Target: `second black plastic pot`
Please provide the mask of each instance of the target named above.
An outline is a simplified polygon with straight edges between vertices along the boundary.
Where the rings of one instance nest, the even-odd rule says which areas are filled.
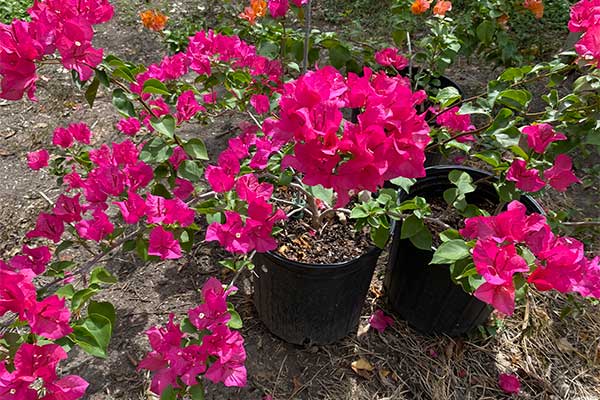
[[[491,314],[492,308],[487,304],[468,294],[459,286],[452,282],[448,265],[429,265],[433,255],[433,250],[419,250],[407,239],[400,239],[401,224],[396,224],[394,231],[389,260],[384,283],[389,304],[398,316],[407,321],[412,327],[425,334],[445,334],[451,336],[463,335],[484,324]],[[476,181],[480,179],[489,178],[489,173],[468,167],[458,166],[437,166],[427,168],[427,177],[418,180],[412,187],[409,195],[402,191],[399,197],[401,201],[417,196],[429,199],[442,196],[444,191],[453,186],[448,179],[448,173],[455,169],[465,171]],[[500,199],[489,180],[477,184],[477,190],[466,197],[471,204],[479,199],[486,199],[498,204]],[[535,200],[529,196],[522,196],[520,201],[527,207],[528,211],[543,214],[543,210]]]
[[[362,310],[381,249],[373,248],[359,258],[343,263],[328,265],[308,264],[291,261],[271,252],[256,255],[254,259],[256,276],[254,280],[254,301],[259,317],[271,332],[289,343],[305,345],[314,344],[320,345],[334,342],[344,337],[357,328]]]

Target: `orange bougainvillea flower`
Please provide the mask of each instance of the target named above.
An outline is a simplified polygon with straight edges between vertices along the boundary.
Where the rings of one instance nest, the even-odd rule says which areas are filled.
[[[167,16],[156,10],[146,10],[140,14],[142,23],[144,27],[151,30],[159,32],[165,28],[168,18]]]
[[[500,27],[504,30],[508,30],[509,28],[508,24],[509,18],[510,17],[506,14],[504,14],[497,18],[497,22]]]
[[[251,5],[245,8],[243,12],[238,16],[241,18],[247,20],[250,24],[254,24],[256,22],[256,18],[265,16],[267,11],[267,4],[265,0],[251,0]]]
[[[452,9],[452,5],[451,1],[438,0],[433,9],[433,14],[441,16],[445,16],[446,12],[451,10]]]
[[[411,12],[416,15],[422,14],[426,12],[430,7],[432,0],[416,0],[412,3],[411,8]]]
[[[536,19],[540,19],[543,17],[544,9],[544,5],[542,1],[543,0],[524,0],[523,7],[531,11]]]

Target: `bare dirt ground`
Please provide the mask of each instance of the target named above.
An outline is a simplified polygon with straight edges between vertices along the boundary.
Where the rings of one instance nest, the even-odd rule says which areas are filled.
[[[499,372],[517,372],[523,384],[521,399],[600,400],[600,306],[586,303],[562,319],[560,313],[570,303],[566,297],[554,294],[530,294],[528,303],[506,320],[493,320],[501,328],[496,336],[456,339],[422,336],[398,319],[384,334],[362,329],[375,308],[387,309],[381,291],[381,279],[387,258],[384,252],[362,314],[360,336],[354,334],[333,345],[304,347],[287,344],[270,334],[258,319],[251,300],[251,278],[248,274],[239,281],[241,290],[233,299],[245,323],[243,330],[248,356],[248,387],[234,390],[207,383],[207,399],[220,400],[233,399],[258,400],[269,394],[275,399],[323,399],[334,400],[415,399],[454,400],[507,398],[497,386]],[[119,282],[101,294],[116,305],[118,320],[109,349],[109,357],[104,360],[93,358],[75,348],[62,372],[79,374],[89,381],[88,399],[151,399],[148,376],[135,370],[136,365],[149,348],[143,332],[151,326],[164,323],[171,312],[180,317],[199,300],[198,289],[209,276],[214,275],[225,281],[232,278],[216,264],[225,255],[219,248],[204,245],[177,262],[143,264],[130,255],[117,255],[106,264],[119,278]],[[31,172],[26,166],[25,153],[50,144],[53,128],[75,121],[84,121],[92,125],[98,142],[120,138],[113,128],[117,118],[107,93],[101,94],[91,111],[83,97],[72,85],[68,74],[53,66],[43,68],[38,102],[0,103],[0,249],[4,258],[14,254],[24,234],[33,224],[37,213],[48,206],[41,193],[52,199],[57,196],[52,179],[42,173]],[[100,29],[96,44],[124,58],[144,62],[156,62],[164,52],[162,42],[152,33],[142,30],[137,21],[137,13],[148,6],[144,3],[118,0],[116,19]],[[588,186],[544,200],[548,204],[557,204],[576,209],[579,215],[598,217],[598,181]],[[216,154],[232,131],[234,116],[229,116],[210,126],[192,126],[188,133],[206,138],[210,153]],[[476,66],[464,64],[452,76],[473,91],[482,71]],[[351,363],[360,359],[368,361],[373,370],[353,371]],[[592,252],[598,253],[597,235],[586,234]],[[173,3],[184,11],[187,4]]]

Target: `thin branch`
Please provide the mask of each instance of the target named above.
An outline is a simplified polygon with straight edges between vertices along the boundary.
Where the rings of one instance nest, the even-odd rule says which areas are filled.
[[[308,58],[310,41],[310,37],[312,26],[312,0],[309,0],[305,7],[305,18],[306,22],[305,27],[304,50],[303,59],[303,72],[306,73],[308,66]]]
[[[575,221],[573,222],[562,222],[561,224],[565,226],[576,227],[600,227],[600,221]]]

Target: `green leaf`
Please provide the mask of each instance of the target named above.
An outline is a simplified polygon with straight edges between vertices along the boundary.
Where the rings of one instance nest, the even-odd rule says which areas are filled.
[[[54,255],[57,256],[63,251],[67,249],[72,246],[74,242],[73,241],[65,240],[57,246],[56,250],[54,251]]]
[[[158,94],[165,95],[170,95],[170,93],[168,89],[162,82],[157,79],[149,79],[144,82],[143,86],[142,93]]]
[[[349,49],[342,45],[337,45],[329,49],[329,56],[331,65],[335,67],[336,69],[340,69],[344,67],[346,63],[352,59],[352,56]]]
[[[452,86],[448,86],[439,90],[436,97],[433,99],[439,103],[441,108],[444,109],[450,106],[461,99],[461,96],[457,88]]]
[[[193,138],[195,139],[191,139],[186,143],[182,146],[187,154],[194,159],[203,160],[209,160],[209,159],[206,147],[204,143],[201,139]]]
[[[99,77],[95,77],[86,90],[85,95],[85,97],[87,101],[91,108],[92,108],[96,98],[100,82],[98,78]]]
[[[241,318],[239,314],[229,302],[228,305],[228,314],[229,312],[231,318],[228,322],[227,325],[232,329],[240,329],[243,327],[243,323]]]
[[[429,264],[449,264],[455,261],[460,260],[469,256],[470,255],[469,248],[464,240],[460,239],[455,239],[443,243],[439,246],[435,252],[432,260]]]
[[[351,212],[350,217],[352,219],[356,219],[365,218],[369,216],[370,215],[368,211],[361,205],[354,207]]]
[[[442,232],[441,232],[439,236],[442,241],[444,242],[449,241],[455,239],[461,239],[462,237],[457,229],[448,229]]]
[[[68,284],[68,285],[61,287],[54,293],[58,296],[66,299],[71,300],[75,292],[75,290],[72,284]]]
[[[80,324],[73,327],[73,331],[70,336],[76,344],[89,354],[101,358],[106,358],[108,345],[112,334],[112,325],[109,319],[101,315],[92,313],[93,314],[88,314],[87,318]]]
[[[486,150],[480,152],[476,154],[474,154],[474,157],[479,159],[485,162],[493,167],[497,167],[500,166],[501,162],[501,157],[499,153],[495,151],[490,150]]]
[[[314,186],[305,186],[305,188],[309,194],[322,201],[328,206],[331,207],[333,203],[334,193],[332,189],[327,189],[320,185]]]
[[[163,391],[160,396],[160,400],[177,400],[177,394],[175,390],[172,385],[168,385]]]
[[[464,194],[470,193],[475,191],[475,186],[472,185],[472,178],[467,172],[458,170],[454,170],[449,173],[449,178],[450,182],[457,186],[459,193]]]
[[[496,98],[496,102],[504,105],[512,109],[521,110],[525,109],[528,105],[532,98],[532,94],[527,90],[515,89],[508,89],[499,93],[498,97]]]
[[[478,39],[485,44],[491,43],[495,33],[496,25],[495,23],[489,20],[485,20],[477,26],[476,30],[476,34]]]
[[[414,235],[409,238],[412,244],[419,249],[424,250],[431,250],[433,242],[431,232],[427,229],[423,229],[418,232]]]
[[[417,180],[413,178],[409,178],[399,177],[391,180],[390,182],[394,185],[398,186],[403,189],[406,193],[409,193],[410,189],[414,184]]]
[[[192,400],[204,400],[205,398],[205,391],[202,383],[199,383],[199,384],[192,386],[189,388],[189,392],[191,399]]]
[[[387,227],[382,225],[375,229],[371,228],[370,236],[376,246],[382,249],[385,248],[390,235],[390,231],[389,226]]]
[[[153,117],[150,121],[151,125],[155,130],[173,140],[176,124],[175,120],[172,115],[167,115],[159,119]]]
[[[113,327],[115,326],[116,314],[114,306],[109,302],[102,302],[90,301],[87,311],[88,311],[88,315],[91,314],[95,314],[100,315],[108,319]]]
[[[71,303],[71,309],[74,311],[79,310],[83,305],[86,302],[93,296],[101,290],[93,288],[85,288],[74,293]]]
[[[401,230],[401,239],[405,239],[415,235],[420,231],[426,229],[424,224],[422,220],[413,215],[411,215],[405,219],[402,223]]]
[[[203,175],[203,170],[195,161],[189,160],[184,160],[181,164],[178,170],[178,174],[183,178],[189,180],[193,182],[197,182],[202,179]]]
[[[91,275],[90,284],[102,284],[100,283],[112,284],[117,283],[117,278],[109,272],[103,267],[98,267],[93,270]]]
[[[114,89],[112,95],[112,102],[116,109],[124,116],[129,117],[135,117],[135,112],[133,104],[127,97],[126,93],[121,89]]]
[[[153,162],[160,164],[168,160],[172,152],[168,144],[160,137],[156,137],[150,141],[145,144],[140,154],[140,160],[148,163]]]

